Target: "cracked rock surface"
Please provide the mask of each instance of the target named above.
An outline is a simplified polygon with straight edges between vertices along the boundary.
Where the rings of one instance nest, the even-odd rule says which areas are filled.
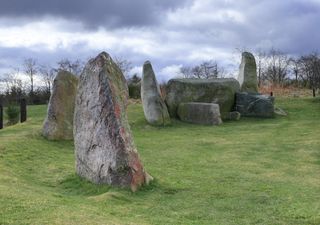
[[[254,93],[241,92],[237,92],[236,95],[236,110],[244,117],[259,117],[270,118],[274,117],[274,97],[270,96],[262,95],[258,93],[254,94]]]

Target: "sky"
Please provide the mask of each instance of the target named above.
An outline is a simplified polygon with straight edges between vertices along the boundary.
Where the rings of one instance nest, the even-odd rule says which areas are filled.
[[[57,61],[64,58],[74,60],[79,59],[85,61],[103,51],[108,52],[111,56],[126,59],[131,62],[133,67],[131,73],[141,74],[141,67],[146,60],[150,60],[156,73],[157,78],[161,81],[176,77],[180,67],[196,65],[205,60],[214,60],[229,70],[231,76],[236,76],[240,60],[240,51],[244,49],[249,51],[253,51],[258,49],[267,50],[273,47],[281,50],[291,55],[299,55],[319,50],[320,46],[320,0],[180,0],[57,0],[53,1],[35,0],[0,0],[0,77],[13,68],[22,67],[23,60],[30,57],[35,58],[39,64],[55,66]]]

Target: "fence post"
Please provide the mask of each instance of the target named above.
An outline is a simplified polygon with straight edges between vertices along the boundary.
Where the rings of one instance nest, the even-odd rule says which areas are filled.
[[[27,119],[27,108],[26,99],[21,99],[20,104],[20,122],[22,123],[26,121]]]
[[[3,107],[1,103],[0,104],[0,129],[3,129]]]

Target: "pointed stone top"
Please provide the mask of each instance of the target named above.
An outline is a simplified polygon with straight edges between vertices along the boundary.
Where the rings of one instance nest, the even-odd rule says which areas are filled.
[[[144,65],[150,64],[152,63],[148,60],[144,62]]]
[[[105,51],[101,52],[96,58],[101,57],[107,58],[106,59],[110,57],[110,55],[106,52]]]
[[[104,51],[102,52],[97,56],[96,57],[91,59],[89,62],[90,64],[92,63],[96,63],[100,66],[102,66],[106,64],[106,63],[111,61],[112,60],[111,56],[106,52]]]
[[[243,52],[242,55],[242,57],[250,57],[254,58],[253,54],[249,52]]]

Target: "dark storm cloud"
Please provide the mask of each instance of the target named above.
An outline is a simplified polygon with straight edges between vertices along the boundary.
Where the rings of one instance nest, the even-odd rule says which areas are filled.
[[[100,26],[107,27],[147,26],[158,23],[161,19],[161,15],[165,11],[181,7],[186,3],[192,0],[160,0],[162,1],[154,0],[54,0],[50,1],[40,0],[2,0],[0,8],[0,18],[9,19],[35,19],[47,16],[60,17],[77,21],[83,23],[84,26],[91,28],[95,28]]]

